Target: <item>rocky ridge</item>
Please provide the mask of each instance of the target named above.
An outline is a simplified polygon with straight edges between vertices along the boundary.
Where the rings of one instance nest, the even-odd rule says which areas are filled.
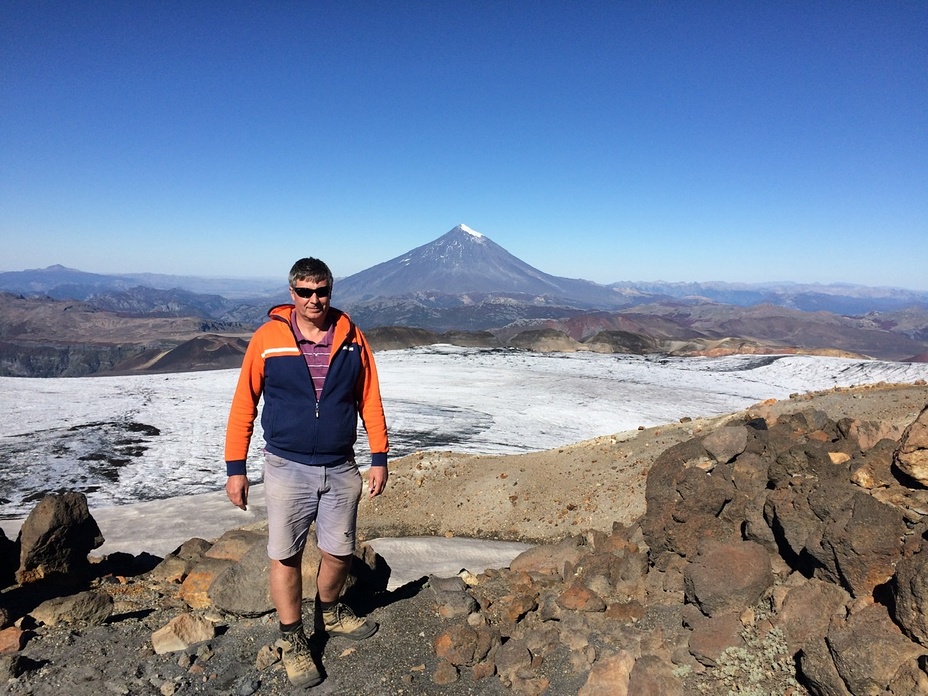
[[[328,677],[315,693],[383,694],[540,693],[619,694],[915,694],[927,691],[928,513],[928,391],[924,385],[842,390],[765,404],[712,422],[686,420],[625,438],[601,439],[548,454],[562,469],[585,453],[589,459],[574,468],[574,488],[548,480],[548,501],[511,490],[508,473],[531,465],[527,458],[482,458],[481,468],[448,470],[479,460],[445,455],[445,465],[423,469],[418,454],[396,464],[390,495],[361,521],[367,531],[397,527],[424,532],[467,533],[466,520],[483,506],[520,508],[519,513],[481,519],[486,536],[544,540],[503,569],[446,578],[427,578],[387,593],[383,563],[365,544],[359,549],[349,600],[381,623],[381,632],[363,643],[317,640]],[[267,604],[262,529],[233,530],[215,541],[192,540],[164,559],[116,554],[91,565],[86,555],[99,540],[77,497],[47,504],[15,541],[1,540],[4,559],[17,542],[18,582],[0,594],[0,663],[7,693],[172,693],[290,694],[273,645],[275,626]],[[468,473],[499,484],[465,510],[448,505]],[[616,489],[587,503],[571,496],[609,478],[643,481],[643,489]],[[65,518],[82,532],[68,537],[70,554],[55,553]],[[552,489],[565,498],[563,508],[551,505]],[[535,523],[546,506],[555,523]],[[628,455],[636,465],[618,468]]]

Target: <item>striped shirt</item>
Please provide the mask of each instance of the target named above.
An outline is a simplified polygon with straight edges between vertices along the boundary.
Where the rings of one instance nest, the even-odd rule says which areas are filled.
[[[298,345],[305,360],[313,383],[317,402],[320,400],[324,383],[329,367],[329,360],[334,333],[334,324],[330,323],[324,338],[317,343],[305,338],[300,331],[296,319],[296,311],[291,314],[291,325],[297,340]]]

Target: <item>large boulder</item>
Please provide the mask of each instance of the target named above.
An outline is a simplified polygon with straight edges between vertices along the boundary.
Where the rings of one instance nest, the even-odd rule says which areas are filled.
[[[873,604],[847,617],[846,621],[834,621],[826,637],[827,645],[833,657],[835,666],[842,680],[852,694],[886,694],[898,678],[906,682],[913,671],[928,653],[925,648],[904,636],[897,625],[892,622],[884,606]],[[892,689],[891,693],[903,693]]]
[[[775,625],[783,633],[791,654],[804,650],[827,633],[833,617],[844,617],[846,613],[845,608],[851,598],[847,592],[835,584],[812,578],[798,583],[786,590],[780,607],[775,617]]]
[[[706,554],[699,556],[689,563],[684,574],[687,601],[695,603],[706,616],[715,616],[731,612],[739,612],[753,605],[773,585],[774,579],[768,553],[762,546],[753,542],[733,542],[716,546]]]
[[[894,587],[894,617],[896,622],[909,637],[928,647],[928,549],[923,548],[916,553],[900,561],[897,566]]]
[[[654,655],[644,655],[636,660],[628,681],[628,693],[645,695],[649,694],[665,696],[683,696],[683,686],[675,666]]]
[[[703,438],[702,445],[713,459],[720,463],[728,463],[746,450],[748,438],[747,426],[740,425],[717,428]]]
[[[928,487],[928,405],[921,412],[915,421],[906,428],[900,440],[899,447],[895,454],[894,461],[895,466],[904,474],[913,479],[923,486]]]
[[[578,536],[567,536],[556,544],[545,544],[532,547],[524,551],[511,561],[510,567],[513,571],[520,572],[558,575],[563,578],[567,573],[567,569],[575,567],[579,561],[590,550],[583,545],[583,539]]]
[[[852,696],[843,681],[836,667],[827,643],[823,637],[819,636],[806,643],[799,654],[797,662],[799,672],[805,685],[813,696]]]
[[[848,506],[833,518],[826,521],[820,547],[830,555],[830,562],[825,564],[835,568],[841,584],[856,597],[871,596],[875,588],[891,579],[902,553],[902,540],[907,532],[902,513],[897,509],[878,501],[871,496],[858,491],[849,502]]]
[[[65,623],[70,624],[101,625],[112,615],[114,607],[114,600],[106,591],[98,589],[86,591],[63,597],[55,597],[47,600],[30,612],[31,617],[37,621],[49,626]]]
[[[237,561],[205,557],[204,564],[222,561],[228,564],[218,569],[208,586],[208,598],[211,604],[223,611],[240,616],[256,616],[272,612],[275,608],[270,598],[269,577],[270,563],[266,548],[266,536],[259,535]],[[347,594],[359,584],[372,591],[384,590],[388,572],[382,559],[368,544],[362,544],[355,553],[350,573],[344,589]],[[302,592],[304,600],[313,600],[316,594],[316,577],[321,557],[314,535],[311,531],[302,558]]]
[[[805,444],[781,453],[769,469],[773,489],[765,497],[764,518],[778,541],[781,552],[788,563],[808,576],[814,576],[842,586],[857,597],[867,596],[878,586],[890,579],[902,551],[901,540],[906,534],[905,518],[897,508],[883,503],[851,483],[850,466],[845,463],[836,463],[827,456],[830,448]]]
[[[48,576],[73,577],[83,575],[89,568],[88,553],[103,544],[104,539],[96,522],[90,514],[85,494],[77,492],[68,492],[61,494],[48,494],[40,501],[25,520],[20,531],[20,565],[15,577],[19,583],[28,583]]]
[[[701,543],[708,539],[714,539],[720,542],[737,540],[741,531],[718,518],[737,494],[730,476],[730,468],[716,466],[700,441],[690,440],[667,450],[657,458],[649,474],[646,486],[646,498],[648,513],[642,520],[641,525],[645,540],[653,554],[670,551],[686,557],[695,556]]]
[[[846,437],[857,441],[860,452],[867,452],[882,440],[898,440],[902,432],[902,428],[893,423],[872,421],[863,421],[847,418],[837,422],[841,431]]]

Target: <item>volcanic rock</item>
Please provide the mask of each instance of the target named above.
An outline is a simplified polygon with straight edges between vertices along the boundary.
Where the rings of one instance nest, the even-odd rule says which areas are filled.
[[[914,479],[924,486],[928,487],[928,407],[926,407],[912,424],[907,427],[901,438],[899,448],[896,453],[894,463],[904,474]]]
[[[104,539],[96,522],[90,515],[85,494],[76,492],[68,492],[61,494],[50,494],[45,496],[30,513],[23,524],[20,533],[20,565],[15,577],[21,584],[52,575],[63,577],[84,572],[88,567],[88,553],[103,544]]]

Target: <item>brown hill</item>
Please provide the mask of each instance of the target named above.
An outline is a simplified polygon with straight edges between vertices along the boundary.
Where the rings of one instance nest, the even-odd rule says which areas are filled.
[[[246,340],[252,331],[240,325],[211,321],[196,317],[132,317],[97,309],[86,303],[45,298],[27,298],[0,292],[0,374],[11,376],[80,376],[101,373],[129,372],[153,368],[160,371],[183,371],[230,367],[239,365],[242,352],[236,341]],[[199,340],[168,357],[174,351],[193,339]],[[229,345],[220,348],[218,343],[227,340]]]
[[[656,353],[660,351],[660,342],[655,338],[639,333],[628,331],[613,331],[601,331],[584,341],[588,349],[597,352],[640,354]]]
[[[398,326],[391,326],[387,327],[378,327],[364,333],[374,350],[393,350],[440,343],[440,339],[437,333],[422,329]]]
[[[500,345],[499,341],[492,333],[484,331],[471,332],[459,331],[450,331],[442,333],[438,333],[418,328],[399,326],[385,326],[366,330],[365,335],[374,350],[395,350],[443,343],[467,347],[496,347]]]
[[[209,321],[198,317],[131,317],[97,309],[86,303],[71,301],[60,301],[47,298],[27,298],[0,292],[0,339],[11,341],[48,342],[55,344],[143,344],[156,340],[183,341],[205,332],[247,333],[242,326]]]
[[[745,308],[722,305],[703,304],[691,307],[674,307],[650,306],[646,309],[707,336],[744,338],[761,343],[772,343],[804,350],[832,349],[889,360],[900,360],[924,349],[924,344],[908,337],[879,329],[869,322],[860,319],[839,316],[825,312],[806,312],[770,305],[759,305]],[[642,313],[646,308],[637,309]]]
[[[564,332],[549,328],[522,331],[509,339],[508,344],[513,347],[540,352],[574,352],[582,347],[580,343],[573,339]]]
[[[202,336],[198,336],[170,349],[155,349],[147,350],[117,365],[112,369],[105,372],[108,374],[125,374],[135,372],[186,372],[204,370],[240,368],[248,342],[246,338],[207,334]]]
[[[496,333],[506,340],[520,331],[545,328],[561,331],[577,341],[586,341],[598,333],[609,331],[621,331],[641,336],[643,341],[657,340],[658,352],[686,355],[692,354],[709,355],[724,341],[728,351],[742,342],[746,353],[794,353],[865,356],[887,360],[904,360],[910,356],[925,352],[928,344],[904,334],[883,329],[871,319],[844,317],[824,312],[807,312],[771,305],[744,307],[706,303],[695,304],[664,303],[638,306],[621,312],[584,312],[565,318],[554,318],[513,324]]]

